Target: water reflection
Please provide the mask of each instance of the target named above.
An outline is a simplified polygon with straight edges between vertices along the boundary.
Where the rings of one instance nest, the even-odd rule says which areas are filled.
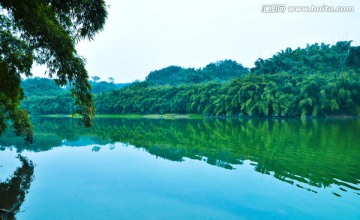
[[[27,193],[30,187],[31,183],[34,178],[34,164],[23,156],[19,155],[18,158],[22,165],[16,169],[12,177],[8,179],[3,182],[0,182],[0,219],[15,219],[15,215],[20,211],[20,208],[24,201]]]
[[[95,153],[101,149],[101,145],[118,142],[126,143],[145,150],[151,154],[170,160],[180,162],[187,158],[204,161],[209,164],[233,170],[237,165],[241,165],[246,160],[250,160],[256,171],[265,174],[269,174],[280,180],[296,186],[316,193],[318,188],[337,186],[334,195],[340,196],[344,193],[349,192],[359,194],[360,173],[358,169],[360,165],[360,141],[358,137],[360,130],[360,120],[354,120],[232,120],[163,120],[141,119],[97,119],[94,126],[90,129],[78,128],[76,120],[68,119],[38,118],[34,120],[35,134],[35,144],[31,146],[24,145],[22,139],[13,137],[9,132],[1,138],[0,145],[5,146],[16,146],[16,150],[44,151],[61,146],[78,146],[95,145],[92,149]]]

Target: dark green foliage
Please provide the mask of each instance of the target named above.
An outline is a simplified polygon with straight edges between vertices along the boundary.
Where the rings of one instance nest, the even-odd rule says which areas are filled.
[[[25,109],[32,114],[69,114],[75,111],[74,106],[74,100],[70,97],[70,93],[69,89],[62,88],[58,87],[54,81],[50,79],[37,77],[35,78],[30,78],[23,81],[21,85],[23,87],[25,94],[27,98],[22,101],[21,107]]]
[[[194,84],[203,83],[211,81],[228,81],[234,78],[242,76],[248,74],[248,69],[243,67],[242,65],[234,61],[230,60],[217,61],[219,62],[209,64],[204,68],[199,69],[189,68],[184,68],[177,66],[171,66],[164,68],[160,70],[153,71],[146,77],[146,81],[154,85],[173,85],[190,84]]]
[[[25,199],[25,195],[27,194],[34,176],[34,164],[26,158],[20,155],[18,157],[22,165],[16,169],[12,177],[0,183],[0,219],[15,219],[15,214],[19,212],[21,206]]]
[[[151,82],[156,85],[163,84],[166,82],[169,84],[172,84],[177,81],[179,74],[184,68],[177,66],[170,66],[160,70],[156,70],[151,72],[150,73],[146,78],[146,81]]]
[[[124,83],[116,84],[112,82],[108,83],[110,82],[100,81],[101,82],[90,81],[90,84],[92,88],[92,93],[95,94],[99,94],[104,92],[108,92],[114,90],[124,87],[128,85],[128,83]]]
[[[74,100],[68,95],[70,94],[62,94],[64,95],[54,96],[34,96],[27,99],[29,100],[23,101],[22,106],[25,109],[31,114],[37,115],[50,114],[70,114],[75,111],[74,106]]]
[[[241,77],[248,74],[249,73],[248,69],[244,67],[240,64],[235,61],[229,60],[222,60],[224,61],[220,61],[213,63],[208,64],[205,68],[202,69],[203,74],[209,78],[210,80],[219,81],[228,81],[234,78]]]
[[[109,83],[102,81],[103,82],[95,83],[90,83],[92,87],[92,90],[93,94],[99,94],[103,92],[106,92],[117,89],[116,85],[114,84]]]
[[[324,44],[308,46],[307,49],[298,49],[294,51],[288,48],[285,52],[279,53],[272,58],[262,62],[270,63],[274,60],[278,60],[273,67],[279,72],[273,73],[264,67],[269,64],[256,67],[252,74],[245,74],[246,69],[235,62],[227,60],[209,64],[204,68],[197,70],[172,66],[161,70],[152,72],[144,82],[137,81],[122,89],[102,93],[95,96],[95,105],[97,113],[116,114],[136,113],[143,114],[154,114],[175,113],[182,114],[191,113],[202,114],[206,116],[227,116],[294,117],[321,117],[331,115],[360,115],[360,80],[358,68],[358,47],[350,47],[350,42],[339,42],[334,46],[329,46]],[[60,96],[64,103],[58,105],[51,103],[57,99],[46,100],[46,98],[28,101],[26,107],[32,114],[52,114],[56,113],[69,114],[71,103],[68,103]],[[305,60],[305,52],[309,54],[308,59],[317,57],[318,61],[308,65],[303,64],[299,70],[293,68],[300,63],[292,63],[298,53]],[[189,77],[189,71],[198,74],[197,76],[208,76],[209,81],[204,81],[200,84],[195,80],[186,81],[184,76]],[[334,62],[331,67],[328,60],[333,56]]]
[[[351,47],[349,51],[349,55],[347,61],[347,65],[350,67],[355,69],[360,72],[360,46],[356,47]]]
[[[320,45],[316,43],[312,45],[309,45],[305,48],[298,48],[294,50],[288,48],[279,52],[267,60],[259,59],[255,62],[255,67],[251,69],[251,72],[257,74],[273,74],[281,72],[285,72],[293,74],[302,74],[325,73],[344,71],[351,66],[346,63],[349,57],[349,51],[356,49],[350,46],[351,41],[341,41],[332,46],[321,43]]]
[[[22,81],[21,86],[23,87],[25,95],[27,98],[23,100],[21,106],[32,114],[36,115],[40,114],[70,114],[76,110],[74,104],[74,100],[70,96],[70,91],[71,87],[67,86],[63,88],[58,87],[53,80],[45,78],[34,77],[36,78],[30,78]],[[104,92],[108,92],[120,88],[127,86],[129,84],[118,84],[110,83],[102,81],[100,82],[90,81],[92,88],[94,94],[99,94]]]
[[[71,94],[75,99],[75,112],[82,116],[81,122],[86,126],[90,126],[94,113],[93,98],[91,94],[91,87],[88,81],[88,77],[83,58],[77,55],[75,46],[78,41],[85,38],[92,39],[97,32],[102,30],[107,16],[105,0],[84,1],[72,0],[61,1],[55,0],[34,0],[30,1],[14,0],[0,0],[0,61],[1,69],[0,106],[1,110],[0,117],[0,135],[3,131],[6,120],[12,120],[17,134],[24,135],[31,143],[31,127],[26,112],[19,108],[20,102],[24,97],[20,84],[20,74],[31,76],[30,71],[33,61],[47,66],[49,76],[54,77],[58,85],[65,86],[68,82],[71,86]]]
[[[259,59],[255,63],[255,67],[251,69],[252,75],[244,75],[245,68],[235,62],[228,60],[210,64],[203,69],[195,70],[172,66],[149,74],[145,83],[140,83],[118,91],[98,96],[95,101],[98,113],[140,113],[144,114],[159,113],[198,113],[208,116],[230,116],[235,115],[248,116],[283,117],[312,116],[322,116],[338,114],[360,115],[360,82],[358,69],[359,65],[359,47],[351,47],[349,42],[344,41],[332,46],[323,44],[308,45],[306,48],[293,50],[289,48],[278,53],[268,60]],[[191,72],[198,72],[202,79],[198,81],[194,80],[184,80],[184,76],[189,76]],[[217,81],[223,81],[234,78],[228,83],[209,83],[198,85],[193,84],[198,82]],[[153,84],[158,85],[177,85],[152,87]]]
[[[173,86],[152,86],[146,82],[136,82],[124,88],[100,94],[95,97],[95,105],[97,113],[108,114],[124,114],[128,113],[151,114],[177,113],[179,114],[194,113],[206,116],[239,116],[282,117],[316,116],[337,115],[360,115],[360,79],[357,72],[351,72],[324,74],[300,75],[295,76],[291,74],[285,73],[257,76],[259,75],[250,75],[224,83],[211,82],[204,84],[196,84]],[[39,97],[31,97],[22,104],[31,114],[71,114],[73,102],[66,94],[54,97],[45,96]]]
[[[177,113],[181,114],[186,113],[198,113],[208,116],[230,116],[234,115],[253,116],[263,116],[267,117],[274,116],[280,117],[313,116],[321,116],[337,114],[360,115],[360,80],[357,73],[351,72],[338,74],[333,73],[325,75],[317,74],[306,76],[303,75],[295,76],[285,73],[260,76],[255,75],[251,75],[235,79],[225,84],[217,83],[211,83],[196,85],[166,86],[159,86],[155,87],[140,83],[126,88],[97,96],[95,102],[98,113],[129,113],[152,114]]]
[[[29,119],[25,111],[19,108],[20,102],[24,97],[24,93],[20,85],[21,78],[19,73],[23,73],[27,76],[31,75],[30,71],[33,60],[33,55],[32,51],[27,43],[14,36],[14,28],[10,20],[6,17],[0,14],[0,135],[4,132],[7,126],[6,120],[11,120],[13,123],[14,130],[16,134],[25,136],[27,142],[32,142],[32,133]]]
[[[246,116],[277,117],[320,116],[344,114],[349,115],[360,115],[360,103],[359,54],[358,47],[350,47],[351,42],[344,41],[332,46],[323,44],[308,45],[306,48],[293,50],[289,48],[278,53],[268,60],[260,59],[256,61],[251,75],[247,74],[246,69],[236,62],[228,60],[212,63],[201,69],[185,69],[180,67],[172,66],[150,73],[145,82],[138,82],[124,89],[97,96],[95,103],[98,113],[139,113],[143,114],[186,113],[199,113],[205,116],[231,116],[235,115]],[[230,83],[225,81],[231,79]],[[210,80],[216,82],[209,83]]]
[[[191,85],[189,86],[185,85],[173,87],[171,86],[161,86],[155,87],[149,86],[146,82],[142,83],[139,82],[125,88],[115,91],[97,96],[96,101],[97,111],[103,113],[161,113],[159,114],[168,113],[182,113],[195,112],[191,109],[197,109],[197,106],[191,106],[190,98],[200,92],[203,92],[207,94],[216,92],[216,88],[220,88],[220,83],[213,83],[197,85]]]
[[[57,86],[55,82],[51,79],[35,77],[36,78],[30,78],[22,81],[21,86],[23,89],[25,94],[28,98],[34,96],[55,96],[60,95],[66,93],[66,90]]]

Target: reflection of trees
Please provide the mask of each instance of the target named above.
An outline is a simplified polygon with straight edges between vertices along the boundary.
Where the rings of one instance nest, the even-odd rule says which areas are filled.
[[[32,147],[17,145],[18,150],[25,149],[38,151],[47,150],[61,145],[61,140],[76,141],[85,136],[90,138],[98,145],[118,142],[127,143],[145,150],[151,154],[173,161],[182,161],[186,158],[204,161],[209,164],[231,169],[247,160],[254,162],[254,169],[258,172],[272,175],[278,179],[300,187],[309,188],[309,186],[320,187],[328,187],[333,184],[358,192],[360,159],[358,160],[360,141],[357,137],[360,132],[360,120],[274,120],[270,119],[262,120],[172,120],[132,119],[101,119],[95,120],[95,125],[89,129],[78,128],[76,120],[55,118],[34,120],[35,130],[35,143]],[[5,145],[0,140],[0,145]]]
[[[22,164],[14,173],[12,177],[3,182],[0,182],[0,220],[11,219],[15,219],[15,214],[20,211],[20,207],[24,201],[26,195],[30,187],[30,185],[33,179],[34,168],[34,164],[23,156],[19,155],[18,157]]]

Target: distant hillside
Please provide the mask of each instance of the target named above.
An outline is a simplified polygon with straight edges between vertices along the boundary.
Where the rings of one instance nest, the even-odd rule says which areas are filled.
[[[105,93],[96,97],[95,104],[98,113],[125,113],[156,114],[175,113],[184,114],[191,113],[202,114],[206,116],[231,116],[235,115],[269,117],[305,117],[335,115],[360,115],[360,47],[351,47],[351,41],[341,41],[334,45],[318,44],[309,45],[305,48],[299,48],[295,50],[288,48],[277,53],[271,58],[264,60],[259,58],[255,63],[255,67],[251,69],[251,73],[247,75],[247,69],[234,61],[228,60],[212,63],[201,69],[195,69],[172,66],[159,70],[151,72],[144,82],[134,83],[126,88],[109,93]],[[232,80],[220,83],[230,79]]]
[[[27,98],[22,101],[22,107],[27,110],[32,114],[67,114],[75,112],[74,105],[75,104],[70,94],[70,87],[68,86],[62,88],[56,85],[53,79],[36,77],[34,78],[29,78],[22,81],[22,87]],[[99,94],[122,88],[128,85],[129,83],[118,84],[107,82],[102,81],[98,82],[94,81],[90,81],[92,88],[93,94]]]
[[[121,89],[115,89],[116,84],[104,82],[98,82],[100,77],[92,77],[93,90],[95,94],[94,101],[97,113],[102,114],[127,114],[131,113],[146,114],[163,114],[167,113],[190,114],[201,114],[205,116],[244,116],[277,117],[320,117],[336,115],[347,115],[360,116],[360,47],[351,47],[351,41],[342,41],[331,46],[323,43],[310,45],[304,48],[282,50],[269,59],[258,59],[250,72],[240,64],[231,60],[218,61],[199,69],[171,66],[151,72],[142,83],[137,81]],[[22,103],[31,114],[68,114],[73,112],[73,100],[67,95],[62,95],[63,90],[55,88],[53,84],[45,84],[44,88],[36,83],[34,94],[42,94],[46,96],[30,98]],[[61,95],[54,97],[48,97],[46,93],[53,94],[57,92]]]
[[[171,66],[158,70],[152,71],[146,78],[146,82],[147,82],[153,85],[172,85],[193,84],[206,83],[204,82],[215,81],[220,82],[224,81],[228,81],[234,78],[240,77],[249,73],[249,69],[244,67],[235,61],[229,60],[224,60],[213,63],[208,64],[206,67],[198,69],[190,68],[185,68],[177,66]]]
[[[45,78],[36,77],[32,78],[29,78],[22,81],[22,87],[26,96],[29,97],[35,96],[40,97],[51,97],[61,95],[66,93],[70,91],[70,87],[68,86],[61,88],[55,83],[53,79]],[[103,81],[98,82],[94,81],[89,81],[92,87],[93,94],[99,94],[103,92],[107,92],[118,89],[123,88],[131,83],[121,83],[117,84]]]
[[[34,77],[36,78],[29,78],[23,81],[21,85],[23,89],[25,94],[27,97],[38,96],[55,96],[63,94],[65,94],[67,89],[61,88],[54,82],[54,80],[46,78]]]
[[[122,88],[128,85],[130,85],[130,83],[118,83],[120,84],[111,83],[103,81],[98,82],[92,81],[90,81],[90,83],[92,87],[92,93],[95,94],[101,94],[103,92],[107,92],[118,89]]]

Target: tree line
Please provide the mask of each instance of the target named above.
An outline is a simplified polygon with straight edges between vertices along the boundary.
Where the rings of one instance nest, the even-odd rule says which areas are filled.
[[[161,85],[169,85],[194,84],[205,83],[211,81],[215,81],[219,82],[228,81],[232,79],[237,77],[241,77],[249,73],[249,69],[244,67],[240,64],[235,61],[231,60],[222,60],[207,65],[203,68],[196,69],[194,68],[185,68],[177,66],[171,66],[158,70],[150,72],[145,81],[152,85],[158,86]]]
[[[281,116],[285,117],[306,116],[322,116],[336,114],[360,115],[360,109],[360,79],[358,73],[351,71],[350,72],[323,74],[315,74],[308,76],[283,73],[259,76],[255,74],[234,79],[226,83],[213,82],[197,85],[163,86],[150,86],[146,83],[139,83],[120,90],[113,91],[95,97],[95,105],[98,113],[123,114],[130,113],[153,114],[176,113],[180,114],[193,113],[202,114],[206,116],[230,116],[234,115],[247,116]]]
[[[315,44],[293,50],[289,48],[276,54],[267,60],[258,59],[250,70],[234,61],[226,60],[212,63],[203,68],[195,69],[172,66],[152,72],[141,82],[137,81],[123,88],[103,92],[94,96],[95,107],[98,114],[126,114],[130,113],[149,114],[161,114],[170,113],[185,114],[192,113],[207,116],[239,116],[284,117],[340,115],[360,115],[360,79],[359,75],[360,65],[360,47],[352,47],[350,41],[336,43],[335,45]],[[52,98],[30,99],[23,103],[31,114],[66,114],[72,112],[72,102],[64,96],[60,95]]]

